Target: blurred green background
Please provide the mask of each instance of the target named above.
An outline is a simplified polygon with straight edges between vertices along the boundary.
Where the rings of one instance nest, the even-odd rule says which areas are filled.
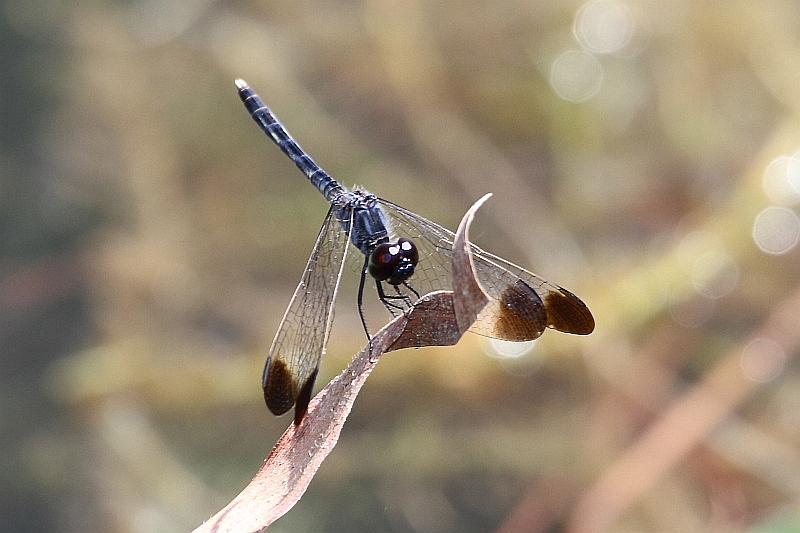
[[[246,485],[291,419],[272,417],[264,406],[259,382],[266,352],[326,213],[325,201],[251,121],[236,94],[233,78],[245,78],[317,162],[346,185],[358,185],[453,229],[466,208],[487,191],[494,193],[471,229],[474,242],[579,294],[595,314],[598,329],[588,338],[548,332],[521,354],[469,334],[454,348],[397,351],[384,357],[358,399],[340,441],[297,506],[270,529],[283,532],[800,531],[800,264],[797,250],[800,179],[800,4],[796,1],[572,1],[222,0],[3,0],[0,15],[0,442],[0,530],[10,532],[188,532],[223,506]],[[317,388],[343,369],[364,343],[351,281],[340,294],[337,319]]]

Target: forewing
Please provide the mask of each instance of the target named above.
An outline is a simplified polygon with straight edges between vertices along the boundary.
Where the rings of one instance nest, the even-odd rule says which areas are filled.
[[[539,337],[546,327],[573,334],[587,334],[594,330],[594,320],[587,306],[574,294],[470,243],[477,277],[491,299],[469,331],[486,336],[511,341],[527,341]],[[414,274],[408,281],[420,293],[441,289],[452,290],[450,261],[454,236],[452,232],[400,206],[381,199],[381,206],[391,223],[390,233],[393,239],[404,236],[412,239],[419,249],[420,259]]]
[[[285,313],[271,347],[264,371],[262,384],[266,403],[272,413],[280,415],[288,411],[297,403],[296,419],[302,418],[308,403],[313,385],[328,338],[333,318],[334,305],[342,268],[347,251],[349,237],[335,217],[333,206],[326,217],[299,284]]]

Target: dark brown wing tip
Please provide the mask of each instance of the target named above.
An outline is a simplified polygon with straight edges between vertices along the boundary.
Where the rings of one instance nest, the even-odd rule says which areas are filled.
[[[588,307],[575,295],[563,288],[559,288],[560,292],[550,291],[546,296],[544,302],[547,313],[548,326],[562,332],[581,335],[588,335],[594,330],[595,321]]]
[[[532,340],[538,338],[546,328],[548,316],[538,294],[526,283],[521,279],[514,285],[508,286],[501,296],[499,303],[499,315],[495,324],[495,336],[503,340],[519,342]]]
[[[300,424],[306,413],[312,396],[313,386],[318,373],[319,367],[317,367],[312,373],[300,389],[297,396],[294,420],[296,427]]]
[[[279,416],[290,410],[295,404],[295,399],[296,381],[284,362],[280,360],[273,360],[270,356],[266,363],[262,383],[266,405],[274,415]]]

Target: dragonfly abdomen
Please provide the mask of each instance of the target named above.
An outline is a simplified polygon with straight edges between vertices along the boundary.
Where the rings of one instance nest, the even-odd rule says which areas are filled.
[[[345,189],[333,178],[312,160],[288,133],[280,122],[252,89],[241,78],[235,81],[238,93],[245,106],[259,126],[273,141],[296,165],[307,177],[326,199],[329,203],[334,203],[336,198],[345,193]]]

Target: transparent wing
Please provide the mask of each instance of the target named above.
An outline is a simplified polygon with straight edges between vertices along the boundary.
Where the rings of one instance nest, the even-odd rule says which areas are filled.
[[[484,336],[513,341],[523,341],[535,339],[548,327],[567,333],[587,334],[594,330],[594,320],[587,306],[574,294],[476,246],[471,244],[477,277],[489,296],[490,301],[480,314],[470,331]],[[418,247],[420,258],[414,274],[408,281],[420,294],[439,289],[451,289],[451,257],[454,233],[404,208],[381,199],[380,205],[391,224],[390,233],[393,240],[399,237],[411,238]]]
[[[296,419],[301,419],[307,407],[313,385],[330,331],[333,318],[335,299],[350,237],[337,220],[333,206],[326,217],[299,284],[285,313],[269,352],[263,375],[263,387],[266,404],[276,416],[288,412],[297,402]]]

